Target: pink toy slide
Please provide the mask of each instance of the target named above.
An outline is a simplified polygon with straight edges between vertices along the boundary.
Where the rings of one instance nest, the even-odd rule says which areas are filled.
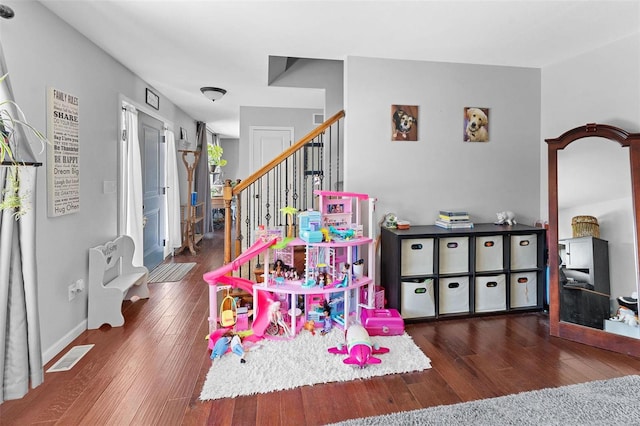
[[[203,275],[203,279],[210,285],[210,318],[216,318],[218,309],[216,293],[218,284],[227,285],[240,288],[252,294],[254,282],[243,278],[227,276],[228,273],[234,271],[247,262],[257,256],[278,242],[276,238],[272,240],[267,242],[259,241],[255,243],[233,261],[213,271],[208,272]],[[273,300],[269,293],[265,292],[258,292],[258,299],[255,308],[257,308],[258,315],[254,315],[254,320],[252,326],[253,334],[253,338],[262,338],[266,329],[270,322],[269,315],[269,307]],[[226,330],[222,329],[222,333],[218,330],[212,333],[209,340],[209,348],[212,349],[215,341]]]
[[[252,325],[253,335],[260,338],[264,336],[265,331],[270,322],[269,313],[269,306],[274,301],[268,292],[258,291],[258,300],[256,306],[258,313],[254,318]],[[218,282],[224,285],[230,285],[241,289],[249,293],[253,294],[253,282],[244,278],[224,276],[218,279]]]

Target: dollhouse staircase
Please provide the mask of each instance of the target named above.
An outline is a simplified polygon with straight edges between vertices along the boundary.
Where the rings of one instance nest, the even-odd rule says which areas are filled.
[[[227,180],[223,189],[224,209],[224,263],[229,263],[254,242],[255,232],[259,225],[268,228],[280,228],[286,236],[288,225],[293,224],[295,229],[297,214],[287,214],[280,209],[291,207],[301,211],[317,208],[314,190],[341,191],[343,178],[342,161],[344,144],[343,139],[344,111],[340,111],[299,140],[282,153],[246,178],[233,183]],[[239,275],[246,278],[252,278],[251,273],[260,259],[241,267]],[[231,204],[235,202],[235,219],[231,209]]]

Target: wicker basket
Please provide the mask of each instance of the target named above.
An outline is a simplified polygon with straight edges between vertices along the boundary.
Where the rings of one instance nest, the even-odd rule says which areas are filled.
[[[592,216],[576,216],[572,218],[571,226],[572,225],[573,238],[588,236],[592,236],[598,238],[600,236],[598,220]]]

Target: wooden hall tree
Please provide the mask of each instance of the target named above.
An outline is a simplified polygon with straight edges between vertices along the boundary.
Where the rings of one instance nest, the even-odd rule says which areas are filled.
[[[194,173],[200,157],[200,151],[186,150],[180,150],[182,155],[182,159],[187,171],[187,175],[189,202],[181,208],[182,213],[183,235],[183,241],[182,245],[175,253],[180,253],[187,247],[192,255],[196,255],[197,247],[203,236],[203,223],[204,217],[203,212],[204,202],[197,202],[197,193],[193,192],[194,184]]]

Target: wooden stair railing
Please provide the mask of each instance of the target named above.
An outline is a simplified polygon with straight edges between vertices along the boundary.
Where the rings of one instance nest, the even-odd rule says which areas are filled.
[[[231,180],[226,180],[223,190],[224,210],[224,264],[229,263],[241,253],[243,241],[249,247],[252,231],[265,221],[268,227],[271,221],[276,225],[285,215],[278,213],[280,208],[291,204],[300,210],[313,207],[313,189],[326,189],[339,190],[342,178],[341,169],[342,134],[340,126],[345,115],[345,111],[340,111],[293,144],[275,158],[245,179],[236,181],[233,186]],[[235,244],[232,244],[233,220],[231,205],[234,200],[236,205],[235,212]],[[245,239],[242,232],[243,224],[247,234]],[[248,264],[249,272],[253,268]],[[261,193],[266,188],[266,194]]]

